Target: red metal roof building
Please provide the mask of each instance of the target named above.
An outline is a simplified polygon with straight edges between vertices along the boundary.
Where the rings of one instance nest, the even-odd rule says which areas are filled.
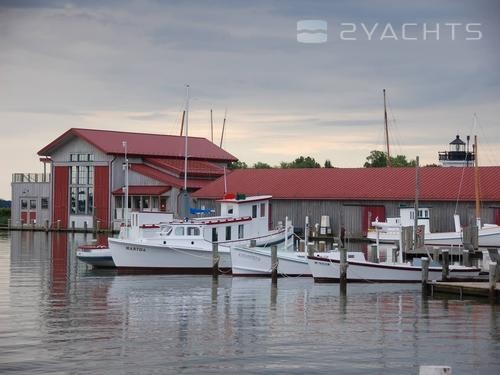
[[[184,185],[184,171],[185,137],[168,135],[124,132],[103,130],[71,128],[37,153],[46,161],[51,163],[50,197],[44,197],[50,201],[50,222],[54,226],[58,221],[62,228],[74,226],[80,228],[86,226],[91,227],[100,222],[100,228],[117,228],[122,223],[124,215],[124,157],[126,144],[129,167],[129,207],[133,210],[158,212],[165,211],[178,213],[180,191]],[[238,159],[206,139],[197,137],[188,137],[187,189],[191,193],[223,175],[226,165]]]
[[[358,236],[366,232],[370,220],[376,218],[383,219],[387,216],[398,216],[400,205],[413,205],[416,188],[416,168],[321,168],[299,169],[242,169],[233,171],[228,175],[226,180],[228,191],[256,195],[268,194],[273,196],[273,218],[275,222],[284,220],[285,216],[292,218],[296,226],[302,227],[305,215],[312,216],[312,223],[319,223],[320,215],[328,215],[334,218],[335,226],[340,222],[351,226],[351,230]],[[420,206],[432,207],[431,228],[437,231],[451,230],[453,213],[456,209],[461,215],[463,224],[467,224],[474,215],[475,200],[474,177],[474,168],[421,167],[419,171],[420,175]],[[479,172],[483,222],[500,224],[500,167],[480,167]],[[224,193],[224,179],[220,177],[192,195],[202,204],[209,207],[212,200],[220,199]]]

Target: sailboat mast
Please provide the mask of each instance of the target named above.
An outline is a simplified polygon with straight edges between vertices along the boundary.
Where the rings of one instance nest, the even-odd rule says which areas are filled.
[[[187,175],[188,153],[188,123],[189,101],[189,85],[186,85],[186,99],[185,120],[185,152],[184,173],[184,190],[186,194],[187,192]]]
[[[386,90],[384,89],[383,88],[384,106],[384,111],[385,131],[386,144],[387,158],[387,167],[391,167],[390,151],[389,144],[388,122],[387,116],[386,101]]]
[[[211,141],[213,144],[213,112],[211,108],[210,112],[210,116],[211,128]]]
[[[227,112],[227,108],[224,115],[222,130],[220,142],[220,146],[218,147],[222,148],[223,141],[225,129],[226,120]]]
[[[413,249],[416,250],[417,246],[417,242],[418,238],[417,234],[418,226],[418,219],[419,203],[420,181],[419,160],[419,156],[416,156],[416,186],[415,195],[414,212],[414,216],[413,245]]]
[[[475,179],[475,196],[476,202],[475,200],[476,218],[476,224],[478,228],[481,228],[481,224],[480,201],[480,178],[479,173],[478,154],[478,150],[477,135],[475,135],[474,138],[474,143],[473,147],[475,163],[474,165],[475,167],[475,175],[474,173]]]
[[[186,111],[184,110],[182,115],[181,124],[180,136],[182,136],[183,135],[184,123]]]

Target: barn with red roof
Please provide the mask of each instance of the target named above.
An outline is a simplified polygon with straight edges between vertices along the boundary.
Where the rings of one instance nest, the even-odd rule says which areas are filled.
[[[382,221],[387,217],[399,216],[399,207],[404,206],[413,206],[416,192],[416,168],[330,168],[284,169],[273,168],[271,169],[241,169],[232,171],[226,178],[222,177],[193,193],[199,207],[216,208],[215,201],[224,195],[224,185],[231,192],[240,192],[249,195],[272,195],[271,216],[273,225],[289,216],[296,227],[303,227],[305,215],[310,216],[312,224],[319,223],[322,215],[330,216],[334,233],[342,225],[354,238],[365,235],[375,217]],[[419,169],[420,179],[419,195],[420,207],[429,207],[431,214],[431,230],[436,231],[446,231],[453,230],[453,213],[460,213],[462,225],[468,225],[475,217],[474,167],[455,168],[435,167],[423,167]],[[500,167],[479,167],[482,223],[500,223]]]
[[[22,174],[15,174],[13,181],[13,203],[12,218],[14,224],[33,222],[40,224],[47,219],[52,226],[58,225],[62,228],[74,228],[95,227],[99,221],[100,229],[117,229],[123,222],[125,216],[124,187],[124,171],[125,149],[129,163],[129,206],[132,211],[161,212],[179,213],[180,193],[184,186],[184,171],[185,137],[169,135],[126,132],[92,129],[71,128],[38,152],[46,169],[43,176]],[[188,137],[187,190],[191,193],[223,175],[225,166],[238,159],[205,138],[195,137]],[[46,170],[47,164],[50,168],[50,175]]]

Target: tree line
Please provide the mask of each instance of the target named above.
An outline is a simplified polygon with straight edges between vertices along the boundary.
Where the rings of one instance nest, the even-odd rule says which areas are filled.
[[[386,153],[382,151],[372,150],[366,158],[366,162],[362,165],[366,168],[387,167],[389,160],[392,167],[412,167],[416,165],[416,160],[408,160],[405,155],[400,155],[392,156],[388,159]],[[279,168],[285,169],[288,168],[334,168],[330,160],[328,158],[322,165],[312,157],[308,156],[301,156],[290,162],[282,161],[279,165],[273,166],[264,162],[255,162],[250,168],[262,169]],[[229,164],[229,169],[244,169],[249,167],[244,161],[237,161]]]

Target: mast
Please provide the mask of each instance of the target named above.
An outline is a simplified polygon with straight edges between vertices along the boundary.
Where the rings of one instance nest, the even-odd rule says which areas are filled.
[[[183,134],[184,122],[186,111],[184,110],[182,115],[181,124],[180,136],[184,135]]]
[[[211,140],[213,144],[213,112],[211,108],[210,112],[210,116],[211,128]]]
[[[222,130],[220,144],[220,148],[222,148],[224,134],[226,121],[227,109],[226,110],[224,116]]]
[[[414,216],[413,245],[413,249],[416,250],[418,237],[417,235],[418,223],[419,200],[420,181],[419,164],[419,156],[416,156],[416,192],[415,190]]]
[[[386,90],[384,89],[383,88],[384,106],[384,111],[385,131],[386,144],[387,158],[387,167],[391,167],[390,151],[389,144],[388,122],[387,116],[386,101]]]
[[[129,207],[128,203],[129,199],[129,175],[128,171],[129,167],[128,162],[128,146],[127,141],[122,141],[122,145],[124,149],[124,157],[125,179],[125,213],[125,228],[126,238],[128,239],[129,235],[129,231],[128,227],[129,223]]]
[[[185,121],[185,146],[184,169],[184,207],[185,217],[188,217],[189,213],[188,204],[189,206],[188,200],[187,183],[188,149],[188,124],[189,102],[189,85],[186,85],[186,98]]]
[[[475,182],[475,200],[476,220],[476,224],[479,230],[481,228],[481,224],[480,201],[480,178],[479,174],[478,153],[478,149],[477,134],[474,137],[474,143],[473,148],[475,159],[474,164],[474,168],[475,174],[474,172]],[[474,121],[476,120],[476,116],[474,116]]]

